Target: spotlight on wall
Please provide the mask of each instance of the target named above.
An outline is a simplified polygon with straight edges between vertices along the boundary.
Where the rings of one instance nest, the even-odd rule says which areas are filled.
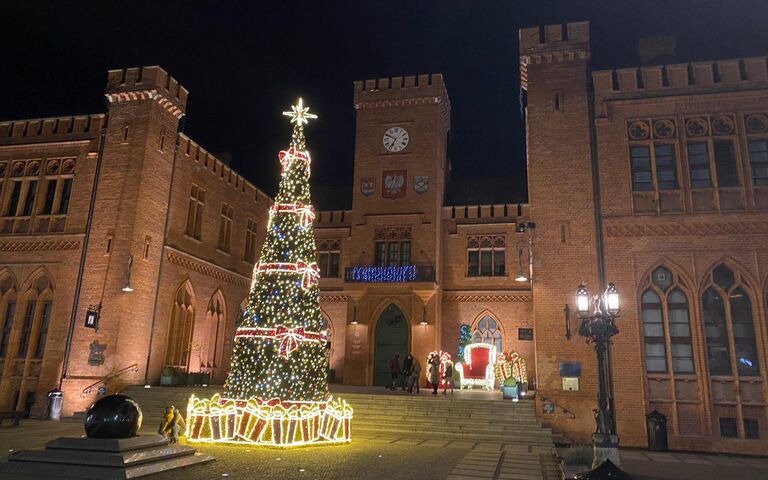
[[[129,293],[134,291],[130,284],[131,276],[131,271],[133,260],[133,256],[129,254],[128,261],[127,269],[126,282],[124,286],[120,289],[124,292]]]

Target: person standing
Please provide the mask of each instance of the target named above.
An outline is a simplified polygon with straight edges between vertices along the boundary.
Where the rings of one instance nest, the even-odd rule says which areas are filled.
[[[397,386],[397,382],[400,374],[400,365],[399,354],[395,354],[390,361],[389,366],[390,371],[391,375],[391,384],[386,388],[390,390],[395,390]]]
[[[430,370],[429,375],[430,379],[433,389],[433,395],[437,395],[439,385],[440,377],[440,361],[437,355],[432,354],[429,360]]]
[[[409,386],[407,385],[410,381],[412,368],[413,368],[413,359],[414,361],[413,354],[409,353],[403,363],[403,367],[402,371],[403,377],[402,385],[401,389],[404,391]]]
[[[450,386],[451,394],[455,393],[454,392],[454,387],[453,372],[454,366],[452,361],[448,360],[445,365],[445,369],[443,377],[443,394],[446,394],[449,384]]]
[[[413,365],[410,376],[409,381],[409,385],[408,392],[413,394],[414,386],[416,394],[420,393],[419,381],[420,377],[421,369],[421,364],[418,359],[414,359]]]

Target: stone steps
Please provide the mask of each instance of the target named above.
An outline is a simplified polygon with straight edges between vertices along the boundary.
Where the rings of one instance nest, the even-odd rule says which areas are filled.
[[[529,401],[515,402],[485,398],[461,398],[449,396],[411,396],[407,395],[352,393],[345,392],[337,394],[354,408],[353,431],[367,434],[466,440],[470,441],[506,443],[552,447],[551,429],[542,427],[535,417],[534,404]],[[221,391],[221,387],[154,387],[147,389],[138,386],[126,388],[123,392],[138,402],[144,414],[143,431],[155,430],[160,422],[165,407],[172,404],[184,412],[190,395],[209,399],[214,394]]]

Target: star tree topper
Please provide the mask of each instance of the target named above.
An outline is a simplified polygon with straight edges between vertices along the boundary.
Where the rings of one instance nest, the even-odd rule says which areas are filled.
[[[303,103],[303,99],[299,98],[296,105],[291,106],[291,111],[283,112],[283,115],[291,117],[291,122],[294,126],[292,137],[292,147],[303,150],[305,146],[303,129],[303,125],[309,123],[309,119],[316,119],[317,115],[309,113],[309,107],[305,107]]]

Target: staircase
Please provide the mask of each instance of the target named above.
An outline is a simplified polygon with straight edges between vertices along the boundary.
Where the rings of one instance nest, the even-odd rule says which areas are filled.
[[[454,396],[434,396],[427,392],[412,396],[396,394],[353,393],[345,391],[337,395],[352,405],[354,412],[352,424],[353,439],[356,434],[421,438],[428,438],[553,448],[551,430],[541,426],[535,417],[534,403],[530,401],[513,402],[508,400],[492,399],[485,395],[472,398],[472,392],[462,392]],[[220,387],[158,387],[146,388],[135,386],[126,388],[123,393],[133,398],[143,410],[143,432],[154,432],[159,425],[165,407],[172,404],[185,414],[188,399],[193,394],[199,397],[208,398],[220,391]]]

